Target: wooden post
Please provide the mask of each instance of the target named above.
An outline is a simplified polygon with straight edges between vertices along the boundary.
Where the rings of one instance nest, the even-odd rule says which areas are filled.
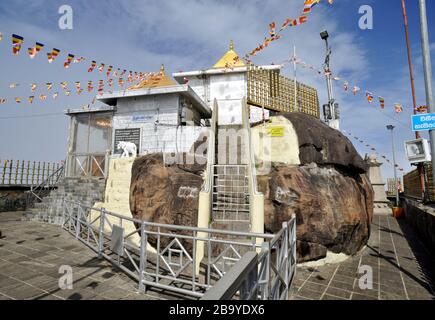
[[[24,159],[21,163],[21,167],[20,178],[20,185],[23,185],[24,167],[25,163]]]
[[[44,179],[45,177],[45,170],[46,164],[47,163],[43,162],[42,171],[42,176],[41,183],[44,181],[46,180]]]
[[[27,162],[26,178],[26,185],[29,185],[29,179],[30,165],[30,161]]]
[[[9,179],[8,184],[10,185],[12,181],[12,176],[13,164],[13,160],[10,160],[9,171],[9,177],[8,181]]]
[[[18,160],[17,159],[15,170],[14,184],[17,185],[18,179],[19,165],[20,161]]]
[[[6,171],[8,160],[4,160],[3,170],[2,175],[2,183],[4,186],[5,182],[5,179]]]
[[[40,184],[39,183],[40,177],[40,163],[41,165],[40,161],[38,161],[37,172],[36,181],[36,185]]]
[[[33,161],[32,172],[31,184],[34,185],[35,171],[36,163],[37,162]]]

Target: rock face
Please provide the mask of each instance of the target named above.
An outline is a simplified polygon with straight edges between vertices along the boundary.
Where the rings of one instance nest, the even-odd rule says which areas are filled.
[[[370,234],[370,225],[373,213],[373,190],[366,175],[366,165],[349,140],[338,131],[331,128],[315,118],[299,113],[282,114],[294,127],[299,145],[299,158],[301,165],[296,166],[274,163],[269,174],[257,177],[259,189],[265,196],[265,229],[269,232],[275,232],[279,230],[282,222],[290,219],[293,213],[297,218],[298,262],[319,259],[325,257],[328,250],[335,253],[355,254],[366,244]]]
[[[326,167],[318,167],[315,163],[300,167],[281,165],[274,165],[270,174],[266,176],[261,176],[257,178],[260,191],[265,195],[265,228],[267,232],[275,233],[279,230],[283,221],[290,220],[292,213],[296,215],[297,221],[298,262],[319,259],[325,257],[328,250],[337,253],[354,254],[360,250],[366,243],[370,234],[370,224],[373,204],[371,187],[365,175],[351,176],[339,171],[332,166]]]
[[[281,229],[282,222],[289,220],[294,213],[297,218],[298,262],[324,258],[328,251],[351,255],[356,253],[366,244],[370,234],[370,224],[373,213],[373,190],[367,178],[365,164],[349,140],[339,132],[330,128],[319,120],[304,114],[292,113],[283,115],[293,126],[297,139],[299,146],[299,165],[286,164],[277,162],[272,164],[271,170],[268,174],[256,177],[259,189],[265,196],[265,231],[273,233]],[[137,159],[133,165],[130,193],[130,208],[134,217],[160,223],[191,226],[195,226],[197,221],[198,198],[203,180],[201,176],[205,165],[178,165],[163,166],[163,154],[152,154]],[[155,245],[155,239],[150,239],[151,244]]]
[[[163,165],[163,154],[151,154],[136,159],[132,168],[132,176],[130,190],[130,209],[134,218],[141,219],[150,222],[188,226],[196,226],[197,222],[198,204],[199,191],[203,182],[201,174],[205,168],[205,165],[191,164],[175,165]],[[152,236],[148,242],[155,247],[156,239]],[[162,247],[165,246],[168,239],[162,238]]]

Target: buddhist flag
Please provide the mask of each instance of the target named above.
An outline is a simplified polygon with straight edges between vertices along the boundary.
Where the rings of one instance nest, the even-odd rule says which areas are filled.
[[[10,89],[18,87],[20,85],[16,83],[11,83],[9,86],[9,88],[12,88]]]
[[[15,99],[16,103],[21,103],[21,101],[22,101],[20,97],[16,97]]]
[[[81,95],[81,94],[84,90],[81,88],[77,90],[77,94],[80,95]]]
[[[52,83],[46,83],[47,91],[50,91],[52,89],[53,85]]]
[[[353,94],[356,95],[360,90],[360,88],[356,86],[354,86],[352,90]]]
[[[306,23],[307,21],[307,17],[305,16],[300,16],[299,18],[294,20],[292,24],[294,26],[300,25]]]
[[[428,107],[425,105],[417,107],[416,111],[420,113],[426,113],[428,111]]]
[[[18,35],[13,34],[12,37],[13,53],[14,55],[18,55],[21,49],[22,45],[24,41],[24,38]]]
[[[33,83],[32,85],[31,83],[31,91],[34,92],[35,92],[37,88],[37,84]]]
[[[385,107],[385,99],[383,97],[379,97],[379,102],[382,109],[386,108]]]
[[[132,71],[129,71],[128,81],[129,83],[133,82],[133,75]]]
[[[92,73],[95,67],[96,67],[97,63],[96,61],[92,61],[91,65],[88,69],[89,74],[91,71]]]
[[[55,48],[52,48],[54,49],[50,52],[52,53],[47,53],[48,61],[50,63],[52,63],[60,53],[60,50],[59,50]]]
[[[34,48],[30,48],[28,49],[28,53],[30,57],[31,58],[33,59],[42,49],[44,46],[44,44],[36,42],[36,44]]]
[[[109,79],[108,81],[108,85],[111,87],[113,87],[113,79]]]
[[[88,88],[87,86],[88,92],[91,92],[93,89],[93,82],[92,81],[88,81]]]
[[[3,37],[3,35],[0,31],[0,41],[2,41]]]
[[[344,91],[346,91],[347,93],[349,86],[349,84],[346,80],[343,85]]]
[[[87,60],[83,57],[80,57],[75,59],[74,58],[73,63],[78,63],[82,61],[83,61]]]
[[[396,103],[395,102],[394,107],[396,113],[401,113],[403,110],[403,108],[401,104],[400,103]]]
[[[366,92],[366,97],[369,103],[372,103],[373,101],[373,94],[367,91]]]
[[[123,88],[124,82],[123,78],[119,78],[118,80],[118,84],[121,88],[122,86]]]
[[[67,89],[67,82],[63,81],[65,82],[61,82],[60,84],[62,89],[65,90]]]
[[[52,96],[55,101],[58,97],[59,93],[57,92],[55,92]]]
[[[276,32],[276,24],[277,23],[273,22],[269,24],[269,33],[271,36],[271,37],[275,36]]]
[[[68,69],[74,58],[74,55],[70,54],[69,53],[67,59],[64,64],[64,68]]]
[[[113,77],[114,76],[115,77],[119,77],[120,73],[120,68],[118,68],[114,73]]]
[[[104,70],[105,64],[103,63],[102,62],[98,68],[99,72],[102,72]]]
[[[78,80],[76,83],[75,81],[75,86],[78,93],[81,89],[81,84]]]
[[[42,93],[39,97],[39,98],[41,101],[45,101],[47,97],[47,96],[43,94]]]
[[[29,96],[28,101],[31,105],[32,104],[34,99],[34,96]]]
[[[71,91],[67,90],[66,92],[65,90],[65,95],[68,96],[72,95],[71,94]]]
[[[106,73],[107,77],[109,77],[111,73],[112,69],[113,71],[113,66],[109,66]]]
[[[0,104],[5,104],[6,103],[6,99],[2,98],[0,98]],[[0,40],[1,40],[1,39],[0,38]]]

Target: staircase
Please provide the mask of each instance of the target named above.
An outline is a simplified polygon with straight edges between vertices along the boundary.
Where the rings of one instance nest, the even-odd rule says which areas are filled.
[[[241,132],[242,126],[226,125],[219,125],[216,135],[216,144],[215,165],[213,165],[212,200],[212,218],[211,227],[215,229],[224,229],[234,231],[250,232],[250,212],[248,170],[244,149],[245,143],[245,138]]]
[[[96,201],[101,201],[103,198],[105,186],[105,180],[98,178],[63,178],[59,183],[57,189],[51,191],[49,195],[43,198],[41,202],[36,202],[33,207],[26,210],[25,217],[28,220],[37,220],[52,223],[59,223],[62,216],[64,199],[70,201],[79,202],[86,206],[92,207]]]

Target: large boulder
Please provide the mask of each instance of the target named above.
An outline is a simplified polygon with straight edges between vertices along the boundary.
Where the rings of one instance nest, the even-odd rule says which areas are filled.
[[[202,174],[206,165],[194,164],[164,164],[163,154],[158,154],[151,154],[137,158],[133,164],[130,191],[130,209],[134,218],[156,223],[189,226],[196,226],[197,222],[199,193],[203,182]],[[154,247],[156,244],[156,238],[151,236],[148,240]],[[162,248],[166,245],[169,238],[162,237]],[[204,163],[204,161],[198,161],[197,162]]]
[[[288,221],[294,213],[297,218],[297,250],[299,262],[324,258],[328,251],[336,253],[355,254],[366,244],[370,234],[370,224],[373,213],[373,190],[367,178],[365,164],[349,140],[337,130],[332,129],[315,118],[301,113],[280,114],[278,124],[286,126],[285,134],[272,138],[274,144],[269,151],[279,156],[273,159],[270,171],[257,177],[258,188],[265,196],[265,232],[275,233],[281,228],[282,222]],[[137,158],[133,166],[130,193],[130,208],[134,217],[148,221],[176,225],[195,226],[197,222],[199,192],[203,181],[202,176],[205,166],[197,164],[189,165],[163,165],[163,154],[152,154]],[[267,131],[268,126],[278,126],[272,122],[260,125]],[[258,134],[258,128],[252,128],[253,135]],[[155,239],[151,237],[150,243],[155,245]],[[202,137],[196,146],[204,142]],[[189,246],[189,241],[183,244]]]
[[[336,253],[355,254],[366,244],[370,234],[370,226],[373,204],[372,188],[365,174],[351,176],[331,166],[325,167],[319,167],[314,163],[299,167],[283,165],[274,165],[269,175],[257,176],[259,189],[265,196],[265,231],[272,233],[279,231],[283,221],[290,220],[294,213],[297,219],[297,250],[299,262],[324,258],[328,251]]]

